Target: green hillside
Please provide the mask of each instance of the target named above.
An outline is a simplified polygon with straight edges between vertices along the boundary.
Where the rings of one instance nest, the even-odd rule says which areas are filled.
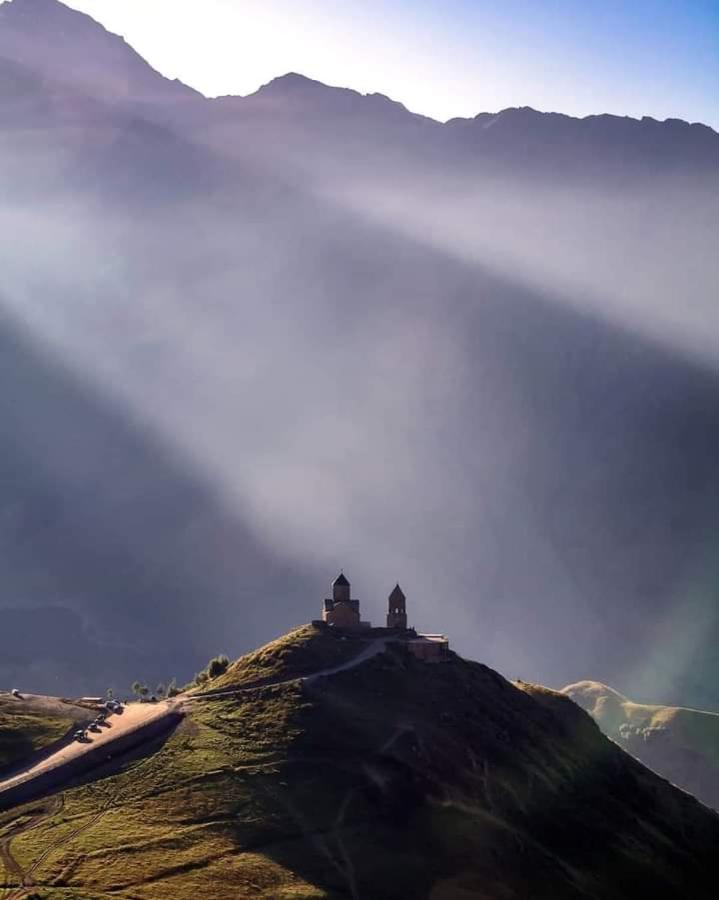
[[[584,681],[565,687],[563,691],[592,715],[606,734],[651,768],[714,808],[719,808],[719,714],[686,708],[635,703],[606,685],[591,681]]]
[[[218,691],[255,685],[270,681],[306,676],[323,669],[343,665],[360,653],[364,646],[363,642],[352,639],[329,630],[318,629],[310,625],[300,627],[239,659],[228,667],[227,671],[209,684],[200,686],[197,691]]]
[[[0,694],[0,770],[19,761],[59,739],[69,730],[76,721],[88,717],[88,711],[78,706],[51,698],[25,697],[16,698],[10,694]]]
[[[292,681],[219,697],[188,699],[186,718],[163,745],[112,774],[100,772],[94,781],[0,816],[0,840],[9,888],[23,879],[38,896],[55,900],[196,900],[360,898],[366,900],[555,900],[586,898],[597,900],[713,898],[715,891],[703,884],[719,845],[719,817],[654,775],[600,734],[593,720],[567,697],[529,684],[514,686],[485,666],[455,657],[435,665],[418,662],[401,647],[393,647],[352,669],[310,682]],[[232,677],[246,684],[258,666],[284,681],[311,659],[325,669],[361,651],[364,645],[306,627],[235,664]]]

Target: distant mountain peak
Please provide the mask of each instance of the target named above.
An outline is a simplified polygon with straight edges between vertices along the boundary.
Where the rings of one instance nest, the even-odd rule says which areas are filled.
[[[261,87],[260,90],[265,90],[273,88],[294,89],[312,88],[321,89],[326,89],[328,86],[316,79],[313,79],[300,73],[292,71],[276,77],[266,84]]]
[[[11,0],[0,7],[0,57],[20,64],[46,80],[63,84],[104,100],[147,103],[199,97],[198,93],[178,81],[165,78],[151,67],[121,36],[110,32],[90,16],[67,6],[58,0]]]
[[[288,72],[269,81],[252,94],[242,98],[219,98],[227,100],[231,99],[244,103],[255,104],[260,109],[283,109],[292,114],[313,113],[327,113],[332,116],[351,117],[366,114],[400,122],[409,120],[434,121],[410,111],[400,102],[378,92],[363,93],[352,88],[331,85],[296,72]]]

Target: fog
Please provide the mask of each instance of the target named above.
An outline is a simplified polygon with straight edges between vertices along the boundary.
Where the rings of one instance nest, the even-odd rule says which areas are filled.
[[[670,137],[671,165],[613,158],[611,120],[592,148],[592,162],[559,172],[553,147],[520,163],[507,152],[491,155],[390,105],[363,104],[312,87],[310,117],[290,84],[277,87],[267,110],[195,100],[185,109],[123,106],[31,80],[1,97],[14,111],[0,153],[6,201],[0,212],[0,328],[3,345],[2,572],[0,680],[42,690],[87,692],[139,678],[187,678],[217,651],[235,655],[317,615],[329,580],[344,567],[366,617],[381,623],[389,591],[398,579],[408,596],[409,619],[422,630],[447,632],[454,648],[514,676],[558,686],[585,678],[602,679],[637,699],[715,705],[716,597],[710,560],[716,553],[719,430],[715,293],[719,142],[695,166],[694,131]]]

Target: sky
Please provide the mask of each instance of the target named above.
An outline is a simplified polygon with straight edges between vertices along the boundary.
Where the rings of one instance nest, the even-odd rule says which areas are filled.
[[[275,77],[292,70],[330,84],[386,94],[412,110],[441,120],[523,105],[580,116],[604,112],[637,117],[680,118],[719,127],[719,0],[442,0],[194,0],[71,0],[66,4],[90,14],[110,30],[120,34],[161,73],[178,78],[207,95],[248,94]]]

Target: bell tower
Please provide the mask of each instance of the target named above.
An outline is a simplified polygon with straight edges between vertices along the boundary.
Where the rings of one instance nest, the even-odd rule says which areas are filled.
[[[406,597],[398,583],[389,596],[388,602],[389,606],[387,618],[387,628],[396,628],[407,629]]]

